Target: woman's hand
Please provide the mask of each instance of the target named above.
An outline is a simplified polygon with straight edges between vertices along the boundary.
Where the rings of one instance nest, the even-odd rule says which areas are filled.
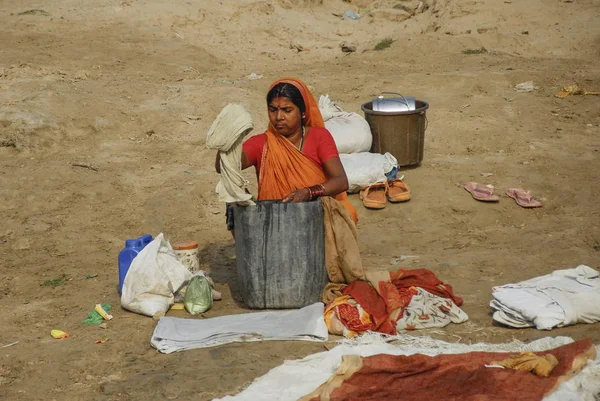
[[[303,188],[293,192],[286,196],[283,200],[284,203],[293,202],[291,203],[307,202],[311,200],[311,196],[310,191],[308,188]]]

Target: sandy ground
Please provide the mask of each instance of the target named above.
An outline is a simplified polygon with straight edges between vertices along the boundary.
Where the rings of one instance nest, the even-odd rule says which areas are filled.
[[[267,121],[264,97],[271,81],[284,76],[297,76],[309,84],[316,95],[328,94],[352,112],[383,90],[399,91],[430,102],[423,166],[403,172],[413,192],[413,200],[375,212],[364,209],[355,195],[352,200],[359,209],[361,249],[366,267],[427,267],[453,285],[471,319],[464,324],[424,333],[453,342],[501,342],[515,338],[526,341],[548,335],[566,335],[600,342],[598,325],[580,325],[547,332],[509,329],[493,324],[488,306],[492,287],[583,264],[600,268],[600,220],[598,207],[600,159],[600,96],[572,96],[562,100],[553,96],[562,86],[576,83],[588,90],[600,90],[600,6],[596,0],[510,1],[427,0],[415,15],[405,12],[418,6],[418,1],[238,0],[169,2],[153,0],[39,1],[0,2],[0,297],[0,346],[19,341],[17,345],[0,349],[0,395],[9,400],[88,400],[207,399],[234,393],[281,362],[324,350],[323,344],[274,342],[232,345],[165,356],[156,353],[148,344],[155,321],[118,309],[117,256],[124,239],[163,231],[171,240],[194,239],[200,242],[203,265],[211,271],[225,297],[206,316],[243,312],[236,291],[234,249],[224,225],[223,207],[213,193],[218,177],[213,171],[213,153],[204,147],[206,131],[222,107],[229,102],[243,103],[255,118],[257,133],[264,129]],[[542,209],[524,210],[504,196],[498,204],[478,203],[456,184],[473,180],[494,184],[500,193],[513,186],[529,188],[546,203]],[[97,302],[113,304],[115,318],[105,329],[80,323]],[[514,85],[532,79],[539,88],[532,93],[516,93]],[[54,341],[48,333],[56,327],[72,333],[71,339]],[[395,40],[389,49],[375,52],[372,47],[387,36]],[[419,255],[407,265],[390,265],[399,255]],[[361,20],[344,20],[332,14],[359,11]],[[340,44],[356,45],[356,53],[341,53]],[[91,163],[98,171],[72,166],[74,162]],[[56,288],[41,284],[64,276]],[[263,74],[263,79],[247,80],[250,73]],[[462,51],[483,48],[481,54],[466,54]],[[105,345],[95,345],[93,340],[109,338]]]

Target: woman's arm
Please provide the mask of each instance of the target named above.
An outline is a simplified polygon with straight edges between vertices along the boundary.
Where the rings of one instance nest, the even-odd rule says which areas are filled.
[[[327,177],[331,177],[322,184],[324,192],[323,196],[334,196],[340,193],[347,191],[349,187],[348,180],[344,169],[339,157],[332,157],[325,162],[323,166]],[[311,191],[307,188],[302,188],[291,193],[283,199],[283,202],[294,202],[292,203],[311,201]]]
[[[250,166],[247,155],[243,150],[242,152],[241,160],[242,170],[243,170],[249,167]],[[220,163],[221,159],[220,152],[217,152],[216,157],[215,164],[215,168],[216,172],[220,174],[221,172]]]

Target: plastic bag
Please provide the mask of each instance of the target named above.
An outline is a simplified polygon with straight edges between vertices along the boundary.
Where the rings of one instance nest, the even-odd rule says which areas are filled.
[[[389,153],[381,154],[364,152],[356,154],[341,154],[340,158],[347,176],[349,183],[348,193],[353,193],[358,192],[363,188],[376,183],[383,183],[389,178],[386,174],[397,172],[398,164],[396,158]]]
[[[213,306],[213,297],[211,285],[207,278],[199,275],[192,278],[186,290],[184,300],[184,305],[186,309],[190,314],[194,315],[206,312],[208,310]]]
[[[174,292],[178,290],[185,281],[190,279],[192,275],[187,268],[179,262],[168,241],[164,240],[162,232],[134,258],[125,278],[121,298],[121,306],[128,310],[148,316],[154,316],[158,313],[165,313],[174,302]]]
[[[215,286],[214,282],[207,272],[203,270],[200,270],[193,273],[193,277],[198,276],[202,276],[206,278],[211,286],[212,292],[213,301],[217,301],[222,299],[222,294],[214,288]],[[185,298],[185,294],[189,285],[189,281],[186,281],[174,295],[174,303],[183,303]]]
[[[100,324],[104,322],[106,322],[105,321],[104,317],[99,314],[96,310],[92,310],[92,311],[88,313],[88,315],[86,319],[81,322],[84,324]],[[102,304],[102,308],[107,312],[108,312],[112,309],[111,305],[107,304]]]
[[[369,124],[364,118],[356,113],[350,112],[344,112],[342,108],[336,103],[330,100],[329,95],[322,95],[319,100],[319,108],[325,122],[325,127],[329,130],[333,137],[340,154],[351,154],[370,151],[372,143],[372,136]]]

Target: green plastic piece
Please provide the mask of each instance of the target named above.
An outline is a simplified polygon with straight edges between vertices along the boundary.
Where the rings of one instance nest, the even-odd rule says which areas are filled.
[[[104,322],[105,321],[103,317],[97,312],[93,309],[88,315],[87,319],[83,320],[82,323],[85,324],[100,324]],[[108,312],[112,309],[111,305],[107,304],[102,304],[102,308],[107,312]]]

